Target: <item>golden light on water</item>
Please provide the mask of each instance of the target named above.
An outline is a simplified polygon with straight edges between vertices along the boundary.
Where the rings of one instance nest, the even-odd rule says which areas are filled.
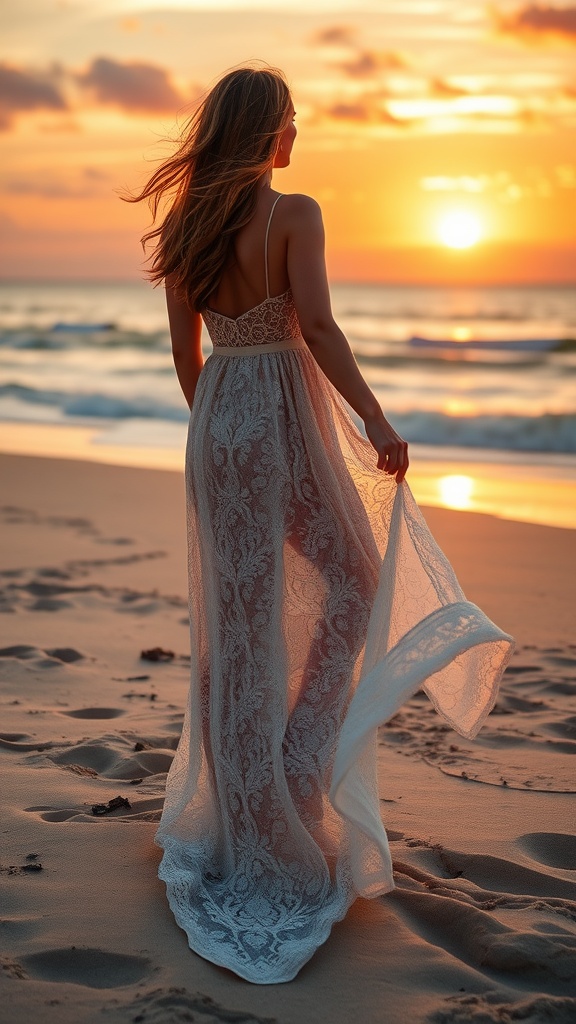
[[[417,502],[423,506],[448,509],[459,512],[487,514],[508,519],[574,529],[576,525],[576,472],[568,479],[563,478],[564,468],[552,465],[540,467],[542,487],[534,488],[534,466],[528,463],[521,465],[505,462],[501,464],[474,461],[466,466],[450,461],[412,458],[407,478]]]
[[[470,328],[462,326],[457,326],[452,331],[452,339],[456,341],[469,341],[472,337],[472,332]]]
[[[472,496],[474,488],[474,481],[471,477],[463,475],[447,475],[439,478],[438,484],[441,500],[443,505],[450,508],[463,510],[470,508]]]
[[[444,402],[442,411],[447,415],[456,417],[471,416],[477,412],[477,408],[471,400],[465,398],[455,397],[451,397]]]
[[[437,233],[441,242],[449,248],[462,249],[470,248],[478,242],[482,234],[482,228],[478,217],[470,211],[461,209],[455,209],[443,214],[438,221]]]

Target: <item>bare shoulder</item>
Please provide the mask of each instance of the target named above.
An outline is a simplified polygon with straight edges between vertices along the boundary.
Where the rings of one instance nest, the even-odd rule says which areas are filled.
[[[283,207],[283,215],[292,223],[298,223],[299,226],[311,226],[320,224],[322,221],[322,215],[320,206],[317,201],[308,195],[295,193],[293,194],[284,194],[282,203],[277,208]]]

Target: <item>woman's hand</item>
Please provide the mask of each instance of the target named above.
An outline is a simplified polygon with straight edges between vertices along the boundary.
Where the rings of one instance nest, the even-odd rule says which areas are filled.
[[[368,439],[378,454],[377,468],[390,475],[395,475],[397,484],[403,480],[409,465],[408,452],[408,444],[396,432],[382,414],[367,418],[364,422]]]

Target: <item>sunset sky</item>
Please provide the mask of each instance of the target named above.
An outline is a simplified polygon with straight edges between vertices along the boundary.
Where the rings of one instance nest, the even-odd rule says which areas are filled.
[[[122,204],[114,189],[139,186],[169,149],[164,139],[174,134],[195,100],[225,69],[257,58],[284,68],[293,91],[299,133],[290,168],[275,174],[276,189],[311,193],[322,205],[327,232],[329,263],[332,279],[417,283],[576,281],[576,4],[535,4],[514,0],[489,4],[457,0],[114,0],[4,0],[0,48],[0,220],[3,238],[0,272],[4,278],[73,279],[129,279],[143,276],[139,238],[150,222],[147,206]]]

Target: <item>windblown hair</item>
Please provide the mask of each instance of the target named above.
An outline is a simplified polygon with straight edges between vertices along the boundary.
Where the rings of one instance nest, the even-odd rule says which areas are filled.
[[[274,68],[243,67],[229,72],[213,87],[184,125],[174,155],[163,161],[139,193],[121,197],[133,203],[148,199],[155,223],[160,203],[167,198],[172,200],[162,222],[145,234],[141,240],[145,252],[148,241],[157,240],[147,275],[156,285],[171,274],[171,285],[189,307],[201,311],[207,304],[233,254],[234,235],[253,217],[259,182],[272,165],[281,135],[289,124],[291,112],[290,92],[282,72]]]

